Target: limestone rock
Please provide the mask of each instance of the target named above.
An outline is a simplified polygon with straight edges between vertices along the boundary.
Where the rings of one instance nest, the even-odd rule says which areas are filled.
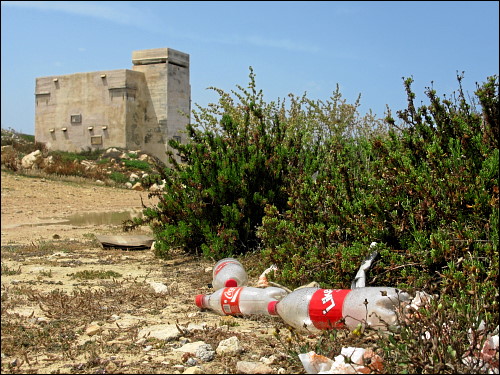
[[[270,374],[274,372],[272,368],[262,363],[258,362],[243,361],[239,361],[236,365],[236,372],[242,374]]]
[[[241,353],[243,350],[240,343],[238,338],[235,336],[233,336],[225,340],[220,341],[218,346],[216,350],[216,353],[220,355],[233,355]]]
[[[23,157],[21,161],[21,164],[23,168],[28,169],[34,168],[39,162],[42,158],[42,155],[40,150],[36,150],[31,153]]]

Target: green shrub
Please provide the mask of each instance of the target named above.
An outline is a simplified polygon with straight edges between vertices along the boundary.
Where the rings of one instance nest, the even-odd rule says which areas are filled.
[[[128,177],[122,173],[120,172],[113,171],[109,176],[109,178],[117,183],[125,183],[128,181]]]
[[[148,162],[139,160],[131,159],[132,160],[126,159],[124,159],[123,162],[125,166],[126,167],[132,169],[139,170],[148,171],[152,170]]]
[[[381,256],[372,271],[374,283],[402,287],[441,288],[450,293],[471,290],[474,283],[479,283],[478,292],[493,299],[498,291],[498,160],[498,118],[485,116],[498,107],[497,78],[492,76],[477,92],[482,108],[483,116],[467,102],[460,88],[456,101],[440,100],[432,89],[426,92],[431,104],[416,109],[412,103],[411,79],[404,81],[410,102],[407,110],[397,112],[403,123],[398,126],[388,113],[387,121],[393,128],[386,136],[330,138],[327,144],[331,152],[325,155],[315,182],[298,177],[290,187],[289,207],[285,210],[269,206],[258,233],[263,243],[264,261],[278,265],[281,270],[280,281],[296,286],[312,279],[331,287],[348,287],[360,263],[370,250],[368,244],[373,241],[380,243],[378,250]]]
[[[201,253],[208,257],[218,258],[257,249],[260,241],[257,237],[257,228],[261,225],[266,205],[272,205],[283,211],[287,207],[292,181],[310,179],[327,152],[324,142],[330,134],[350,132],[349,128],[357,105],[346,105],[337,90],[334,102],[314,102],[304,97],[298,98],[291,95],[288,110],[283,102],[264,103],[261,91],[255,89],[255,77],[251,70],[249,90],[238,86],[239,92],[233,92],[240,102],[236,104],[231,96],[221,90],[215,89],[220,96],[218,104],[199,112],[193,111],[196,124],[186,126],[190,142],[183,145],[171,139],[170,144],[185,160],[185,164],[178,164],[170,154],[171,167],[160,169],[160,177],[166,181],[165,192],[153,194],[159,197],[160,203],[157,207],[146,210],[144,223],[150,223],[157,238],[158,255],[162,256],[172,247],[182,247],[186,252]]]

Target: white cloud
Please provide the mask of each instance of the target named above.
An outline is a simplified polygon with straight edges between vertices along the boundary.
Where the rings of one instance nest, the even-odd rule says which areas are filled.
[[[90,17],[109,21],[116,24],[127,25],[154,32],[168,33],[168,34],[198,42],[206,42],[222,44],[243,44],[280,49],[283,50],[314,53],[321,50],[313,44],[302,43],[285,38],[281,39],[265,37],[254,35],[247,36],[243,35],[233,35],[209,36],[202,34],[194,33],[184,30],[176,30],[169,28],[165,21],[160,19],[157,14],[143,6],[138,2],[75,1],[2,1],[2,6],[7,6],[45,11],[61,12],[78,16]]]
[[[92,1],[2,1],[2,6],[9,6],[21,8],[35,9],[43,11],[51,11],[62,12],[80,16],[92,17],[105,20],[119,24],[135,26],[147,29],[153,28],[156,23],[154,15],[145,13],[144,11],[128,3],[120,2],[118,6],[112,2]]]

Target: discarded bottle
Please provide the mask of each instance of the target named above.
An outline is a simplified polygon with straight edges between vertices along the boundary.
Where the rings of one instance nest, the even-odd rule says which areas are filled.
[[[243,266],[240,262],[233,258],[224,258],[216,263],[213,269],[213,276],[212,287],[216,290],[226,287],[246,286],[248,282],[248,276]]]
[[[203,308],[208,308],[221,315],[249,315],[253,314],[270,315],[268,308],[268,304],[273,301],[277,302],[287,295],[286,290],[276,287],[258,288],[252,287],[230,287],[220,289],[212,294],[206,295],[200,294],[195,297],[195,302],[198,307]]]
[[[273,301],[269,303],[268,308],[270,315],[279,315],[285,322],[299,331],[317,333],[323,330],[340,328],[346,326],[351,330],[356,329],[359,324],[377,329],[385,330],[398,326],[397,310],[400,302],[405,302],[411,299],[410,295],[397,289],[388,287],[365,287],[353,289],[324,289],[307,287],[294,290],[280,301]]]

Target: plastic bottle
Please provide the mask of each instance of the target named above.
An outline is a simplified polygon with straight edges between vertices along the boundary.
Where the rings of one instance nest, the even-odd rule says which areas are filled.
[[[233,258],[224,258],[216,263],[213,269],[213,276],[212,287],[216,290],[226,287],[230,287],[243,286],[247,285],[248,281],[248,276],[243,266],[240,262]]]
[[[221,315],[249,315],[253,314],[270,315],[268,308],[268,304],[273,301],[279,301],[288,294],[286,290],[276,287],[258,288],[252,287],[230,287],[220,289],[212,294],[206,295],[200,294],[195,297],[195,302],[198,307],[203,308],[208,308]]]
[[[273,301],[269,303],[268,310],[271,315],[279,315],[285,322],[299,331],[304,332],[317,333],[323,330],[340,328],[345,325],[351,330],[357,329],[359,323],[377,329],[386,330],[390,327],[398,327],[398,317],[396,313],[400,302],[405,302],[411,299],[409,294],[390,287],[365,287],[353,289],[326,289],[306,287],[294,290],[280,301]],[[345,324],[340,321],[343,317]]]

